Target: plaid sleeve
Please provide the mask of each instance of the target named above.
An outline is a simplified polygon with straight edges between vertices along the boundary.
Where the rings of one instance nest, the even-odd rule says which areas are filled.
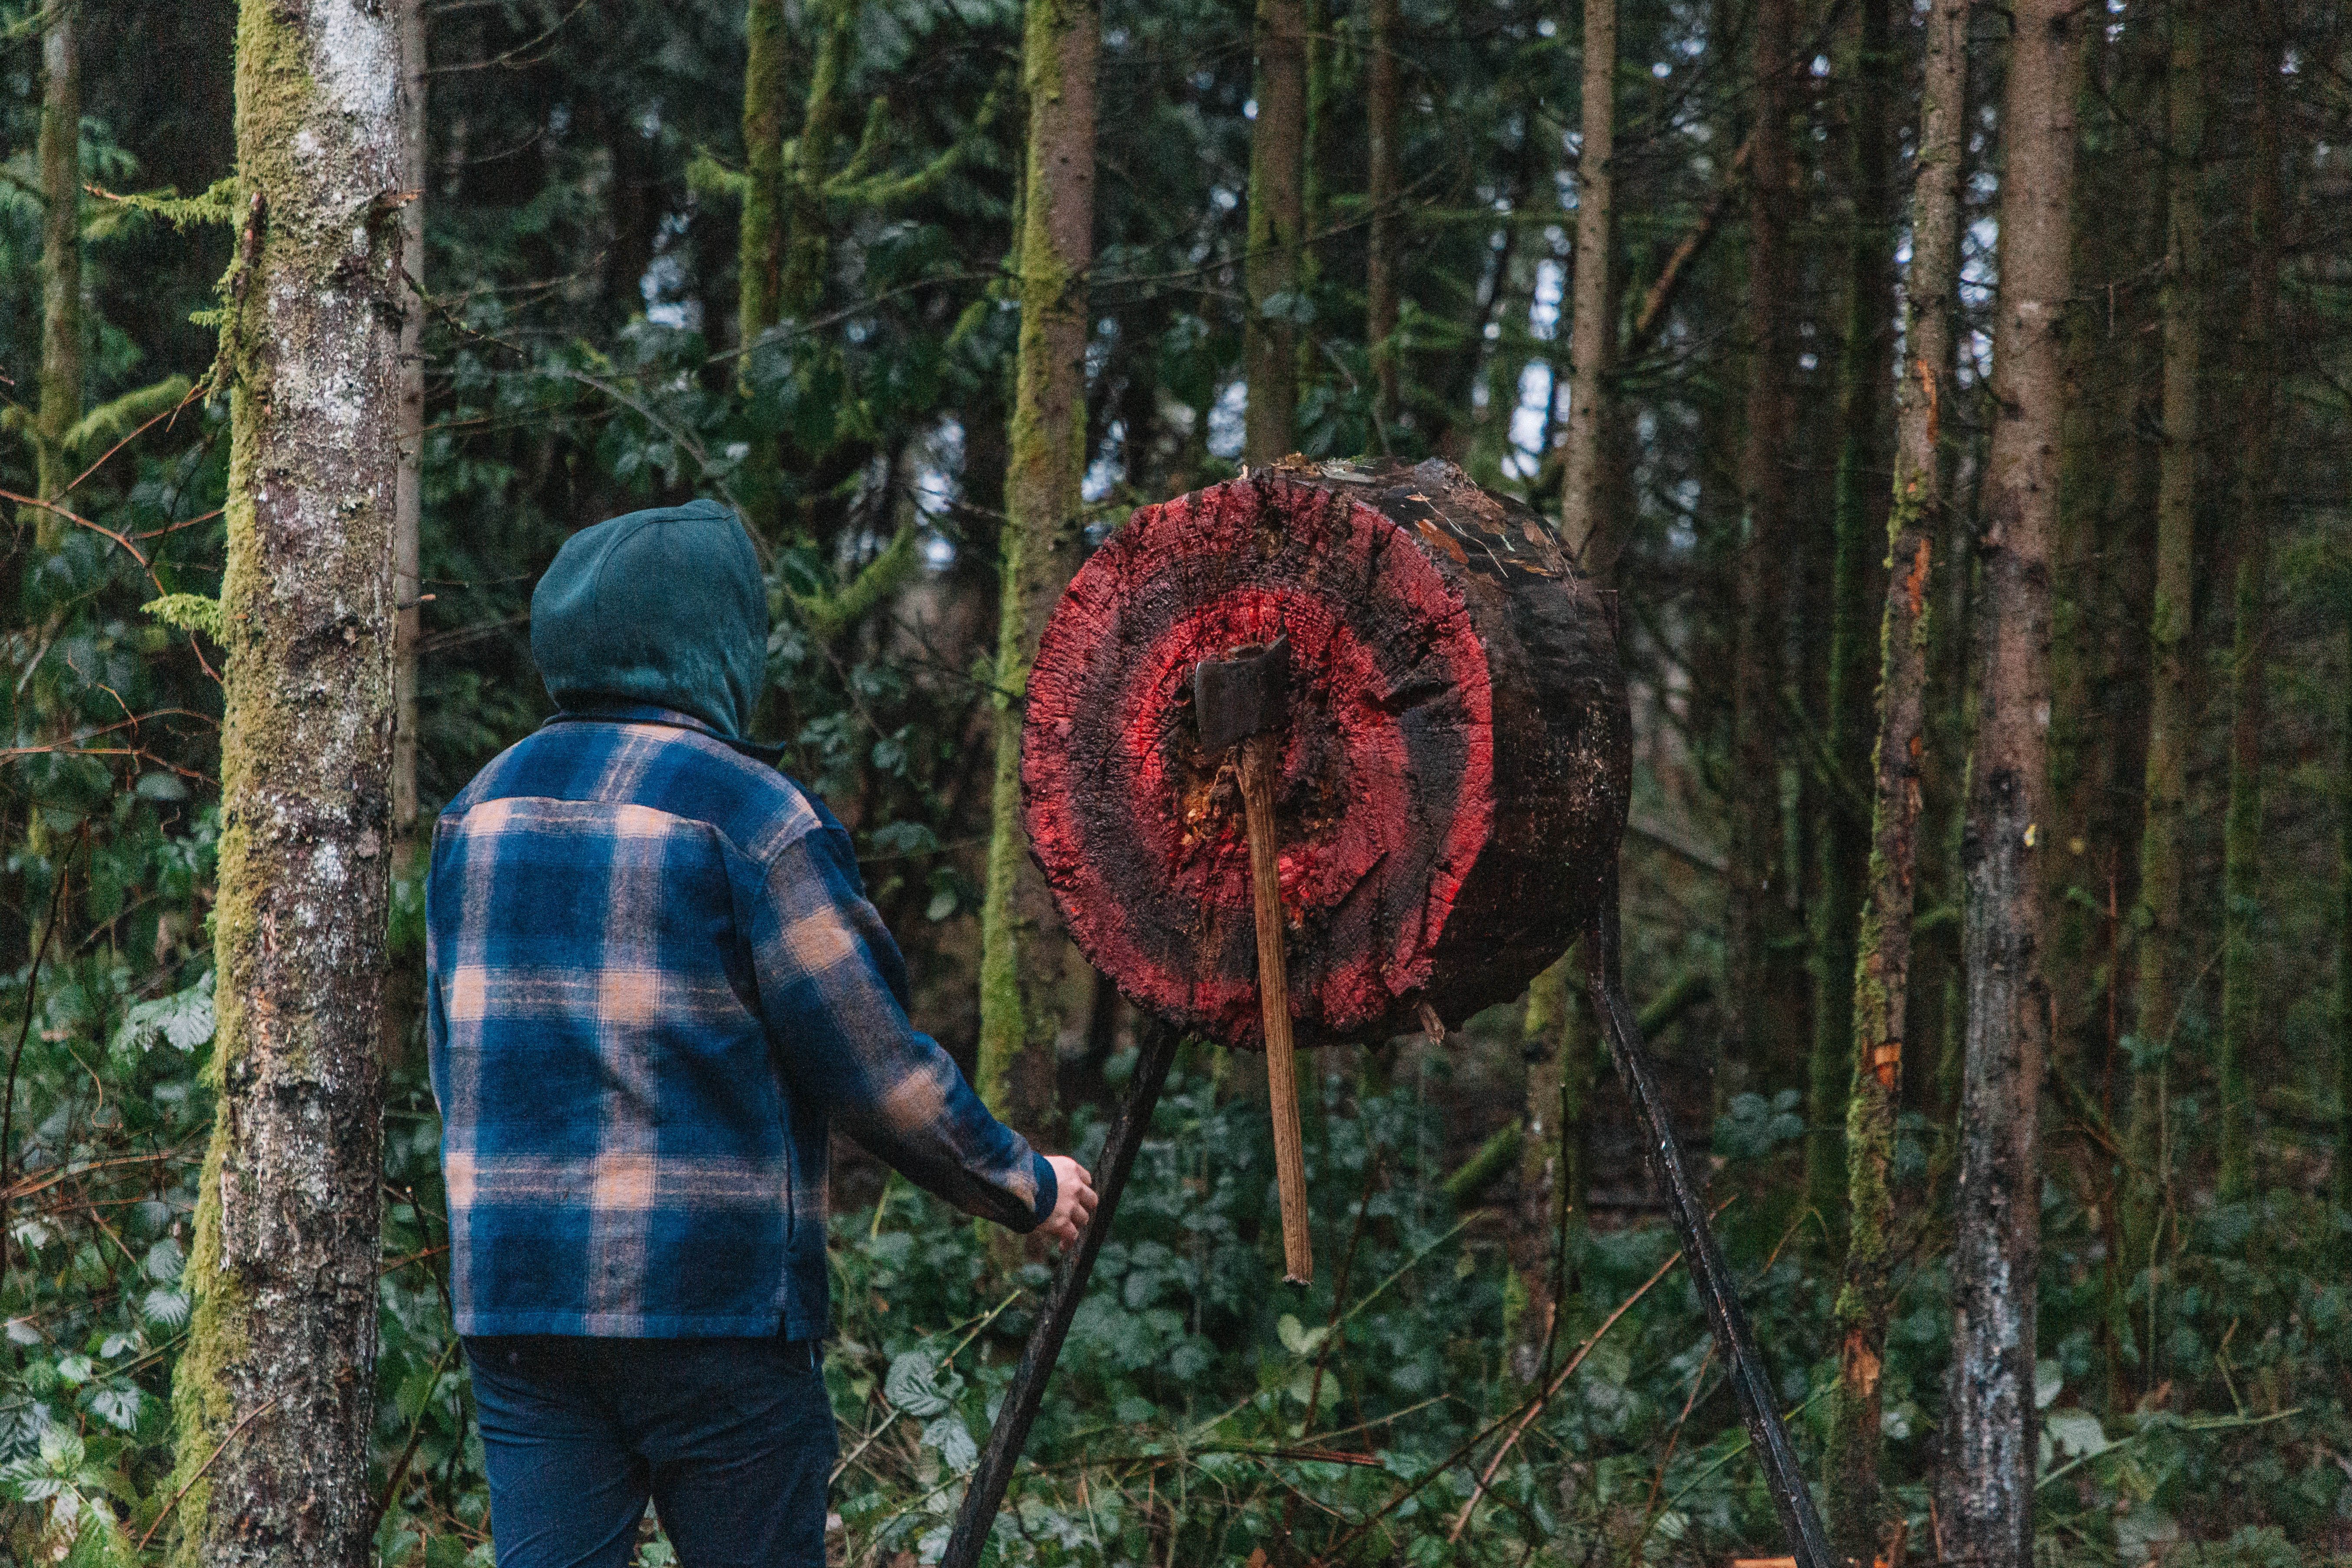
[[[965,1211],[1025,1233],[1049,1217],[1056,1200],[1055,1179],[1045,1160],[991,1114],[944,1048],[912,1026],[904,1010],[904,961],[863,890],[844,832],[822,826],[799,836],[769,861],[751,921],[752,962],[767,1027],[782,1071],[795,1088],[811,1095],[862,1145],[923,1187]]]

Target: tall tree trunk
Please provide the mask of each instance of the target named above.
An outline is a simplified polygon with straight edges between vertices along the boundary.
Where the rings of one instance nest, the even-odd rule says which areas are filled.
[[[215,922],[219,1026],[210,1072],[219,1099],[186,1271],[196,1300],[189,1340],[173,1373],[180,1495],[174,1561],[184,1564],[367,1564],[377,1299],[381,1089],[378,1034],[386,912],[395,612],[392,569],[399,421],[404,61],[395,12],[361,0],[245,0],[239,15],[236,78],[240,233],[223,335],[233,400],[223,602],[229,636],[222,744],[223,819]]]
[[[1786,726],[1779,707],[1785,660],[1786,557],[1789,548],[1788,468],[1793,454],[1794,270],[1788,231],[1795,174],[1789,127],[1794,0],[1759,0],[1754,21],[1752,66],[1757,115],[1751,141],[1747,325],[1748,387],[1739,476],[1744,516],[1737,559],[1738,602],[1733,663],[1733,729],[1728,819],[1727,962],[1730,1023],[1725,1055],[1743,1066],[1792,1056],[1803,1000],[1790,1006],[1790,903],[1785,884],[1780,761],[1775,739]]]
[[[2093,304],[2070,317],[2068,415],[2059,536],[2053,546],[2050,843],[2043,893],[2050,923],[2044,965],[2056,1009],[2053,1049],[2056,1068],[2086,1083],[2096,1074],[2103,1104],[2115,1079],[2115,1031],[2126,985],[2116,966],[2124,934],[2108,901],[2136,898],[2136,881],[2118,847],[2137,832],[2147,658],[2144,618],[2146,552],[2138,537],[2149,517],[2154,487],[2153,445],[2139,438],[2138,405],[2155,363],[2150,333],[2138,331],[2145,290],[2135,286],[2161,259],[2163,197],[2147,119],[2161,110],[2167,44],[2147,6],[2137,6],[2118,26],[2086,37],[2081,163],[2078,168],[2074,243],[2076,296]],[[2101,1184],[2101,1218],[2111,1237],[2119,1236],[2113,1176]],[[2103,1267],[2109,1284],[2118,1283],[2119,1239]]]
[[[82,415],[84,371],[81,312],[80,164],[79,155],[80,94],[76,0],[51,0],[43,14],[43,96],[37,146],[44,209],[42,257],[42,338],[37,425],[37,493],[45,500],[58,497],[73,478],[63,437]],[[34,524],[37,544],[44,554],[58,549],[67,522],[54,512],[40,510]]]
[[[2226,818],[2221,1019],[2217,1071],[2221,1113],[2219,1188],[2224,1201],[2245,1198],[2252,1189],[2252,1106],[2246,1065],[2260,1014],[2257,936],[2262,895],[2263,785],[2262,749],[2266,712],[2267,571],[2270,531],[2277,501],[2272,445],[2280,372],[2275,330],[2279,289],[2283,177],[2277,102],[2278,46],[2257,19],[2252,174],[2250,192],[2248,292],[2241,352],[2242,416],[2238,442],[2240,471],[2228,809]]]
[[[1833,507],[1834,548],[1828,654],[1825,750],[1841,778],[1857,786],[1870,773],[1872,646],[1867,633],[1875,543],[1883,536],[1889,497],[1885,479],[1887,380],[1894,326],[1893,227],[1889,174],[1889,103],[1902,79],[1902,64],[1891,48],[1890,0],[1861,0],[1852,119],[1854,217],[1841,379],[1841,437]],[[1841,789],[1820,842],[1813,951],[1815,990],[1805,1166],[1809,1202],[1834,1232],[1848,1194],[1843,1129],[1853,1065],[1856,922],[1863,908],[1869,852],[1862,821],[1843,808]]]
[[[1079,563],[1086,446],[1085,355],[1088,334],[1087,273],[1091,264],[1098,11],[1093,0],[1030,0],[1025,18],[1024,70],[1029,121],[1020,258],[1022,316],[1008,471],[996,672],[995,773],[982,936],[978,1088],[993,1109],[1018,1126],[1041,1131],[1054,1112],[1055,1068],[1067,945],[1047,888],[1028,855],[1020,821],[1021,700],[1045,619]]]
[[[2203,211],[2202,0],[2174,0],[2168,92],[2168,215],[2165,276],[2160,302],[2163,369],[2153,597],[2150,610],[2151,678],[2137,907],[2134,910],[2136,1053],[2126,1164],[2132,1177],[2125,1234],[2126,1253],[2136,1263],[2144,1258],[2160,1215],[2168,1158],[2162,1130],[2168,1089],[2168,1058],[2183,999],[2180,926],[2189,757],[2196,722],[2190,698],[2193,565],[2200,428]]]
[[[392,802],[395,871],[405,868],[414,852],[417,816],[417,642],[421,626],[421,489],[425,402],[425,367],[421,337],[427,308],[424,294],[425,188],[427,181],[425,14],[424,0],[399,0],[398,17],[404,73],[401,123],[405,200],[402,207],[402,265],[405,275],[399,345],[401,380],[395,484],[394,583],[397,614],[394,647],[395,715],[393,753]]]
[[[37,147],[44,207],[41,258],[42,336],[33,435],[37,496],[51,500],[62,494],[74,477],[64,437],[81,416],[84,389],[81,296],[80,168],[79,155],[80,101],[76,0],[50,0],[42,16],[42,106]],[[25,898],[28,960],[50,943],[51,924],[64,924],[66,907],[35,896]],[[46,558],[64,544],[68,520],[47,509],[26,507],[20,510],[19,522],[30,521],[38,556]],[[44,812],[33,806],[26,811],[23,840],[34,856],[48,856],[54,844]],[[37,712],[56,707],[44,684],[32,684],[30,695]],[[59,711],[46,714],[60,738],[71,720]],[[62,861],[51,875],[65,876]]]
[[[840,134],[845,110],[843,83],[849,66],[860,0],[820,0],[809,9],[815,32],[812,74],[798,134],[786,143],[789,42],[783,0],[748,0],[746,71],[741,121],[747,159],[739,245],[738,340],[746,350],[778,322],[809,313],[822,296],[830,251],[823,188]]]
[[[739,235],[738,342],[746,352],[738,368],[740,376],[749,377],[749,348],[777,321],[784,254],[784,132],[787,103],[786,60],[788,47],[783,0],[747,0],[747,51],[741,121],[746,168]]]
[[[1306,73],[1303,0],[1258,0],[1256,17],[1256,113],[1252,134],[1245,277],[1244,370],[1248,385],[1243,461],[1253,467],[1269,465],[1295,449],[1297,384],[1296,305],[1300,275],[1306,144]]]
[[[833,0],[814,8],[822,25],[800,132],[793,142],[784,196],[785,228],[775,305],[780,319],[802,319],[812,313],[822,300],[831,253],[824,189],[842,133],[847,105],[845,84],[855,46],[861,0]]]
[[[1395,334],[1399,319],[1398,266],[1402,216],[1396,209],[1399,197],[1400,22],[1400,0],[1370,0],[1366,115],[1367,122],[1368,199],[1371,213],[1367,258],[1367,338],[1376,386],[1375,426],[1380,446],[1386,451],[1400,413],[1400,374]]]
[[[2339,814],[2337,973],[2335,1043],[2338,1111],[2333,1175],[2336,1202],[2352,1207],[2352,679],[2345,683],[2344,750],[2336,783],[2336,802]],[[2340,592],[2346,615],[2347,668],[2352,668],[2352,587]]]
[[[1581,135],[1578,166],[1578,206],[1575,230],[1570,356],[1573,379],[1564,437],[1561,527],[1564,545],[1597,581],[1609,582],[1622,542],[1616,519],[1608,517],[1607,490],[1612,362],[1616,332],[1612,291],[1614,79],[1617,52],[1616,0],[1583,0]]]
[[[1883,611],[1871,854],[1852,971],[1850,1093],[1846,1109],[1848,1244],[1838,1310],[1840,1375],[1825,1466],[1832,1542],[1843,1557],[1866,1563],[1881,1553],[1887,1521],[1879,1477],[1882,1405],[1880,1384],[1889,1318],[1894,1205],[1891,1178],[1895,1126],[1901,1103],[1927,689],[1927,636],[1934,549],[1946,505],[1939,425],[1954,334],[1966,138],[1968,0],[1937,0],[1927,18],[1904,341],[1908,360],[1898,379],[1895,484],[1888,523],[1890,573]]]
[[[1564,439],[1561,534],[1566,549],[1604,587],[1611,582],[1622,535],[1611,478],[1609,386],[1616,325],[1611,274],[1616,0],[1583,0],[1581,123],[1570,350],[1574,381]],[[1581,1217],[1584,1203],[1582,1151],[1586,1098],[1596,1061],[1596,1042],[1576,946],[1540,975],[1530,988],[1522,1041],[1527,1061],[1526,1133],[1522,1147],[1520,1210],[1513,1237],[1518,1295],[1526,1301],[1511,1334],[1510,1370],[1523,1384],[1536,1380],[1561,1293],[1569,1226]]]
[[[1331,0],[1304,0],[1304,121],[1299,290],[1309,301],[1315,298],[1324,265],[1319,239],[1328,223],[1328,184],[1336,142],[1331,97],[1335,45]],[[1311,331],[1297,334],[1297,396],[1309,404],[1324,378],[1318,334]]]
[[[1953,1268],[1954,1332],[1946,1459],[1945,1554],[1997,1568],[2030,1568],[2036,1450],[2033,1429],[2040,1178],[2039,1090],[2049,1038],[2048,993],[2039,967],[2040,897],[2034,854],[2046,790],[2050,616],[2049,547],[2054,530],[2064,393],[2062,331],[2071,289],[2069,234],[2081,7],[2072,0],[2020,0],[2002,121],[2008,153],[2000,205],[2000,283],[1995,340],[1995,426],[1987,463],[1977,728],[1965,837],[1964,961],[1969,998]]]

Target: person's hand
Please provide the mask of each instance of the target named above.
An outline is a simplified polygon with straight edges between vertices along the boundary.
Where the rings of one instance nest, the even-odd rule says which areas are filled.
[[[1036,1233],[1066,1247],[1075,1242],[1091,1218],[1098,1202],[1088,1171],[1067,1156],[1050,1155],[1046,1158],[1055,1175],[1057,1189],[1055,1209]]]

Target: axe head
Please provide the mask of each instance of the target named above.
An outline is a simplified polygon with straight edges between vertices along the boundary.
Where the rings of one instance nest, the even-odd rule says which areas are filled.
[[[1289,646],[1286,636],[1264,645],[1247,645],[1232,650],[1225,658],[1202,661],[1196,667],[1193,683],[1196,718],[1203,747],[1211,752],[1221,752],[1250,736],[1286,726],[1288,709]]]

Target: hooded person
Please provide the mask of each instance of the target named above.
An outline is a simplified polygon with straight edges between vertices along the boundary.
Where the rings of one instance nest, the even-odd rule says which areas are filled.
[[[825,1249],[828,1135],[835,1125],[912,1181],[976,1216],[1072,1241],[1095,1206],[1087,1173],[1068,1158],[1042,1156],[987,1111],[947,1053],[907,1020],[905,963],[864,892],[847,832],[749,737],[764,682],[769,602],[751,541],[732,511],[708,500],[622,515],[566,541],[532,594],[531,650],[557,712],[478,773],[437,819],[427,888],[427,1027],[432,1086],[442,1114],[453,1305],[474,1380],[500,1568],[571,1568],[628,1563],[649,1499],[686,1568],[824,1563],[826,1482],[837,1447],[819,1361],[829,1321]]]

